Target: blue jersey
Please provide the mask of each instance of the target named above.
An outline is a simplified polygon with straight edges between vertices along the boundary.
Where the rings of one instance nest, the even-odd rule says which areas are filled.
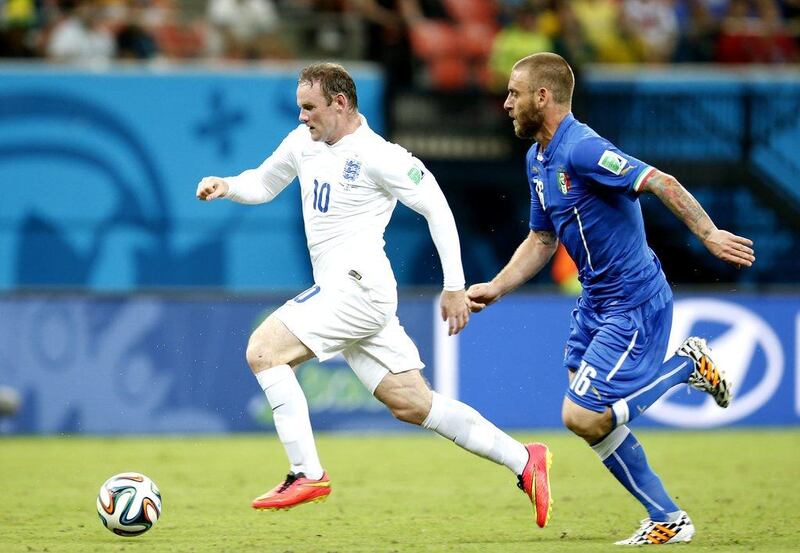
[[[583,303],[589,308],[600,311],[623,311],[639,306],[659,292],[667,282],[656,256],[647,244],[638,193],[642,185],[655,170],[641,161],[625,154],[569,113],[559,126],[549,145],[541,152],[537,142],[530,148],[526,157],[527,175],[531,190],[530,229],[536,231],[552,231],[556,234],[577,266],[583,289]]]

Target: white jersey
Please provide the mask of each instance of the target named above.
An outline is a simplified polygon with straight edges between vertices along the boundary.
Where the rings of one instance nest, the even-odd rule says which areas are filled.
[[[425,216],[442,263],[446,290],[461,290],[465,283],[456,228],[451,211],[434,177],[420,161],[403,148],[387,141],[370,129],[362,115],[361,124],[356,131],[345,136],[332,145],[312,140],[308,127],[299,125],[259,167],[225,179],[229,185],[228,198],[243,203],[261,203],[270,201],[298,176],[300,184],[304,224],[315,282],[320,284],[344,277],[354,270],[361,282],[376,291],[396,296],[396,282],[384,249],[384,232],[398,199],[411,208]]]

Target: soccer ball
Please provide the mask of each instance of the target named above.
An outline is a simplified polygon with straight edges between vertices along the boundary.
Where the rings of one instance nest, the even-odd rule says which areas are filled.
[[[98,514],[105,527],[116,534],[122,536],[136,536],[144,533],[156,523],[161,514],[162,504],[160,491],[154,482],[145,475],[134,472],[116,474],[101,485],[96,504]]]

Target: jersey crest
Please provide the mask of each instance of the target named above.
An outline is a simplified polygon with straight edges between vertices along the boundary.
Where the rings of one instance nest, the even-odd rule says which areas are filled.
[[[558,185],[559,189],[563,195],[566,195],[569,191],[571,187],[571,180],[569,175],[563,167],[560,167],[557,173],[557,177]]]
[[[351,184],[355,182],[360,174],[361,168],[361,162],[357,160],[353,159],[347,159],[345,163],[343,172],[342,177],[345,183]]]

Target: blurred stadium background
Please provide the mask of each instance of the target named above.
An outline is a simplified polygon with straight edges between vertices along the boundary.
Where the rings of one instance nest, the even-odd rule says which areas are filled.
[[[0,0],[0,268],[0,386],[7,399],[18,393],[21,405],[14,415],[0,417],[0,434],[102,434],[194,433],[271,430],[270,410],[243,360],[248,334],[267,312],[312,283],[295,187],[266,207],[199,203],[194,197],[196,182],[204,175],[231,175],[257,165],[296,124],[295,87],[297,70],[308,60],[338,59],[356,76],[360,106],[374,128],[417,154],[438,177],[458,220],[467,280],[474,283],[494,276],[526,233],[529,195],[523,167],[526,144],[516,139],[502,106],[506,76],[514,59],[547,49],[563,54],[578,71],[574,114],[629,153],[674,174],[702,203],[718,225],[755,240],[757,264],[742,272],[718,263],[656,199],[643,198],[648,237],[677,293],[674,335],[705,334],[738,385],[731,409],[718,411],[709,398],[679,390],[650,411],[636,425],[691,428],[781,426],[795,433],[800,417],[800,183],[800,1],[738,0]],[[564,379],[561,358],[576,287],[573,266],[561,257],[521,292],[473,319],[461,337],[447,340],[434,314],[441,271],[423,220],[399,205],[387,234],[387,249],[401,284],[400,318],[420,348],[434,386],[471,404],[507,429],[559,429]],[[324,365],[308,363],[299,374],[319,430],[402,430],[362,388],[340,358]]]

